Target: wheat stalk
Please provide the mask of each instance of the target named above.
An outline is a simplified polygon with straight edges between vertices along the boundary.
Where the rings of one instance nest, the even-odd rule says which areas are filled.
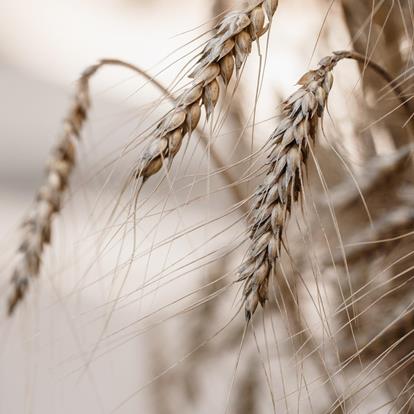
[[[357,233],[356,236],[351,239],[346,247],[346,260],[348,265],[361,260],[365,261],[373,255],[377,255],[383,251],[394,247],[394,244],[390,245],[390,242],[400,240],[405,237],[404,231],[408,231],[413,227],[414,221],[414,214],[411,207],[402,206],[400,207],[395,207],[392,211],[388,212]],[[327,264],[344,265],[343,261],[344,257],[340,252],[332,256],[326,257],[325,261]]]
[[[386,64],[391,71],[396,74],[403,70],[405,66],[401,50],[394,47],[402,41],[405,34],[404,26],[401,22],[401,10],[397,7],[390,7],[385,1],[377,4],[355,0],[340,0],[339,7],[343,9],[344,19],[349,32],[354,49],[379,63]],[[396,148],[403,146],[409,142],[409,138],[401,135],[400,126],[405,122],[403,114],[394,110],[395,102],[391,99],[382,99],[382,106],[368,105],[370,115],[378,118],[379,113],[389,112],[389,116],[383,120],[383,126],[390,134]],[[377,97],[381,87],[379,80],[364,73],[365,67],[364,62],[360,62],[361,84],[364,92],[373,94]],[[392,56],[392,59],[384,60],[384,56]],[[372,139],[376,139],[375,134]]]
[[[251,52],[252,42],[267,32],[273,16],[278,6],[278,0],[257,0],[250,1],[243,11],[232,12],[224,16],[215,28],[215,34],[206,45],[196,66],[189,76],[192,81],[191,85],[181,95],[173,109],[162,118],[155,129],[151,134],[152,140],[145,149],[134,170],[135,177],[145,180],[159,171],[167,159],[170,164],[179,150],[186,135],[190,135],[197,126],[201,117],[201,107],[204,107],[207,119],[210,117],[219,99],[221,90],[219,79],[222,79],[224,87],[226,88],[234,74],[239,72],[248,56]]]
[[[335,186],[331,191],[330,199],[336,211],[342,211],[355,204],[361,198],[361,194],[365,196],[375,194],[378,190],[382,190],[384,185],[391,180],[401,180],[402,174],[406,172],[407,168],[410,166],[409,159],[412,149],[412,145],[407,145],[390,154],[383,156],[376,156],[364,163],[364,168],[362,173],[355,177],[358,186],[355,185],[355,181],[351,178]],[[327,199],[321,199],[321,205],[328,206]]]
[[[380,320],[369,319],[361,323],[357,338],[358,351],[355,348],[355,344],[344,346],[341,350],[341,356],[342,360],[354,360],[360,355],[364,358],[374,358],[383,353],[391,355],[396,353],[402,345],[410,347],[414,330],[414,314],[413,303],[409,294],[408,297],[401,297],[398,303],[392,302],[385,304],[381,303],[382,307],[381,312],[382,316]],[[399,296],[403,296],[403,292],[398,292]]]

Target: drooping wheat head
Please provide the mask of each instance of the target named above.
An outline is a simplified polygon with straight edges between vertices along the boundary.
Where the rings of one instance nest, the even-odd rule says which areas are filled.
[[[259,303],[263,306],[268,298],[269,279],[276,269],[280,257],[285,228],[293,204],[299,201],[303,189],[304,175],[310,147],[315,143],[319,122],[323,116],[329,93],[333,83],[332,69],[343,59],[349,59],[364,63],[384,79],[399,99],[405,110],[410,114],[411,108],[397,84],[393,85],[393,79],[384,68],[359,53],[347,51],[338,51],[320,61],[319,67],[304,74],[297,84],[302,86],[283,103],[282,120],[269,139],[271,150],[268,156],[268,169],[264,183],[258,187],[255,194],[250,235],[251,244],[244,261],[239,270],[239,281],[244,281],[245,316],[249,321]]]
[[[192,132],[198,125],[201,115],[201,108],[204,107],[207,120],[210,117],[219,99],[221,88],[226,88],[234,74],[239,72],[251,51],[253,42],[267,32],[278,5],[278,0],[253,0],[243,10],[226,14],[214,29],[215,34],[207,43],[195,68],[189,76],[192,80],[191,84],[181,95],[173,109],[162,118],[155,129],[151,134],[151,140],[140,157],[134,172],[135,177],[145,180],[159,171],[166,161],[169,165],[181,147],[184,137]],[[220,78],[223,83],[220,87]]]
[[[39,275],[41,267],[42,257],[45,246],[51,242],[51,229],[53,217],[61,211],[62,204],[76,160],[76,144],[79,139],[91,105],[89,84],[91,79],[100,68],[109,65],[120,66],[134,71],[156,84],[159,89],[163,90],[162,85],[155,81],[144,71],[138,67],[123,61],[115,59],[103,59],[88,67],[81,75],[78,81],[72,106],[63,124],[63,132],[47,163],[46,172],[46,177],[43,184],[37,193],[33,207],[22,226],[22,237],[19,249],[19,256],[11,278],[11,292],[9,296],[7,308],[8,314],[12,314],[16,307],[23,299],[29,287],[30,281]]]
[[[46,178],[43,185],[38,191],[32,210],[22,225],[22,238],[19,249],[19,257],[11,279],[12,289],[8,302],[8,313],[11,314],[19,303],[24,297],[29,287],[30,280],[39,275],[44,248],[51,241],[51,227],[53,216],[60,211],[63,197],[68,186],[68,181],[75,164],[76,143],[80,136],[80,132],[85,121],[90,105],[88,79],[97,69],[96,64],[84,72],[78,82],[78,87],[73,105],[64,123],[63,133],[47,164]]]
[[[320,63],[319,68],[308,72],[299,80],[300,88],[283,103],[283,118],[278,126],[271,136],[269,142],[271,149],[268,158],[268,170],[263,184],[258,187],[255,194],[250,235],[251,243],[245,259],[239,271],[239,281],[245,281],[244,289],[245,311],[246,319],[250,320],[259,303],[263,306],[268,298],[268,290],[269,280],[276,267],[280,257],[284,231],[293,204],[299,200],[303,187],[304,171],[309,153],[309,148],[315,141],[319,122],[323,115],[327,100],[333,81],[332,70],[340,58],[338,54],[323,59]]]

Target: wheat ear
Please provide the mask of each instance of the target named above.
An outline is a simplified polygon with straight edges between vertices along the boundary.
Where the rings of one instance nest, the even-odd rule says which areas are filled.
[[[163,86],[153,79],[144,71],[138,67],[123,61],[115,59],[103,59],[84,70],[78,81],[73,104],[64,122],[62,135],[57,145],[52,152],[46,167],[46,178],[44,183],[38,191],[32,210],[22,225],[22,239],[20,243],[19,256],[11,278],[11,293],[8,300],[7,311],[10,316],[17,306],[24,298],[29,287],[31,280],[39,275],[43,251],[46,245],[50,243],[51,234],[52,217],[60,212],[63,199],[68,186],[69,180],[75,165],[76,149],[76,144],[79,139],[90,108],[89,80],[102,67],[108,65],[116,65],[130,69],[138,73],[154,84],[164,93],[168,93]]]
[[[338,56],[334,55],[321,60],[318,70],[313,70],[305,74],[297,83],[302,86],[283,103],[283,118],[280,124],[270,137],[271,152],[268,156],[268,162],[269,166],[264,183],[257,188],[254,199],[254,209],[250,233],[251,244],[246,258],[239,271],[239,280],[244,280],[245,316],[249,320],[260,302],[263,306],[268,297],[268,285],[269,279],[279,259],[284,229],[293,203],[298,201],[302,190],[303,178],[303,168],[306,164],[309,152],[309,147],[315,141],[319,119],[322,117],[333,81],[332,69],[339,60]]]
[[[30,280],[38,275],[40,271],[42,254],[45,247],[50,241],[52,217],[60,211],[63,197],[67,188],[69,179],[75,164],[76,143],[90,107],[88,80],[92,73],[96,71],[95,67],[91,67],[88,71],[84,72],[78,82],[78,91],[75,97],[73,106],[64,122],[63,133],[47,164],[46,178],[43,185],[38,191],[33,208],[22,226],[22,239],[19,250],[20,255],[11,279],[12,289],[8,302],[8,313],[12,314],[16,307],[23,299],[29,287]]]
[[[155,129],[151,134],[152,139],[141,156],[134,171],[134,176],[145,180],[159,171],[167,160],[170,164],[181,147],[184,136],[191,134],[198,124],[201,116],[201,107],[204,107],[207,119],[210,117],[219,99],[221,86],[218,80],[222,79],[224,87],[228,85],[235,72],[239,72],[247,57],[251,52],[252,42],[264,34],[267,30],[278,5],[278,0],[256,0],[250,2],[242,11],[232,12],[224,16],[214,29],[215,34],[207,43],[195,68],[189,76],[192,80],[191,85],[181,95],[173,109],[162,118]]]
[[[410,112],[409,106],[400,89],[392,83],[393,79],[384,68],[360,54],[350,51],[338,51],[320,61],[319,67],[304,74],[297,83],[302,86],[283,103],[282,120],[269,139],[271,150],[268,156],[268,169],[264,183],[258,187],[255,193],[250,236],[251,243],[244,261],[239,270],[239,281],[244,281],[245,320],[249,321],[260,302],[263,307],[268,297],[268,284],[280,257],[284,231],[293,204],[298,202],[303,188],[303,170],[305,169],[310,148],[315,142],[319,122],[323,115],[333,80],[332,70],[341,59],[351,59],[364,63],[384,78],[400,100],[406,111]]]

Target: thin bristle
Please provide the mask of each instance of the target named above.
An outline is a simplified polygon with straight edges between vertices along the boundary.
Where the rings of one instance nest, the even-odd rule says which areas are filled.
[[[141,411],[156,413],[217,411],[225,413],[414,413],[414,301],[414,182],[412,178],[414,123],[414,3],[409,1],[368,1],[352,0],[301,2],[270,0],[214,0],[204,3],[131,5],[106,8],[98,15],[73,8],[66,17],[60,8],[42,17],[61,23],[60,32],[71,25],[64,22],[78,17],[77,37],[95,46],[117,38],[121,43],[114,48],[127,56],[130,47],[146,70],[117,58],[102,58],[79,74],[48,157],[41,183],[32,189],[34,197],[17,229],[11,229],[4,235],[3,266],[7,272],[3,287],[4,365],[3,405],[18,413],[42,408],[49,399],[62,400],[52,384],[55,377],[63,378],[68,394],[66,410],[111,413]],[[8,124],[25,116],[35,79],[25,73],[31,58],[20,46],[13,65],[4,69],[12,99],[6,99]],[[2,165],[6,192],[4,224],[23,194],[33,159],[16,175],[9,160]],[[107,68],[129,70],[124,78],[107,77],[103,94],[112,96],[103,115],[94,101],[106,98],[93,91],[93,81]],[[93,166],[81,153],[95,128],[103,133],[96,137]],[[21,378],[24,396],[18,397],[8,374]],[[77,241],[67,253],[65,235],[68,225]],[[46,81],[55,75],[38,62],[35,69]],[[39,125],[39,115],[50,113],[45,105],[30,114]],[[59,35],[61,59],[72,55],[65,52],[65,38]],[[101,23],[116,15],[116,24],[103,31]],[[7,240],[18,238],[10,261]],[[6,32],[19,37],[23,32],[9,25]],[[31,141],[40,134],[30,128]],[[331,45],[351,50],[332,51]]]

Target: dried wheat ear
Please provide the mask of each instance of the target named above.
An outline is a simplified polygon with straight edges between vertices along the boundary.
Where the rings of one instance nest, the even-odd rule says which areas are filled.
[[[310,148],[315,142],[319,122],[323,115],[333,82],[332,70],[339,60],[345,57],[340,52],[323,59],[316,70],[308,71],[297,83],[302,86],[283,103],[282,120],[269,139],[270,151],[268,158],[268,168],[264,182],[256,189],[250,229],[250,246],[244,261],[239,270],[239,281],[244,281],[244,291],[245,313],[246,319],[250,320],[259,303],[263,306],[268,298],[268,289],[270,277],[275,271],[280,256],[284,233],[293,203],[298,202],[302,191],[305,170]]]
[[[86,118],[90,105],[88,81],[89,77],[97,70],[98,66],[96,65],[89,68],[81,77],[78,84],[78,92],[75,97],[74,103],[64,124],[64,132],[50,158],[47,164],[46,180],[38,192],[33,207],[22,226],[22,241],[20,245],[18,261],[15,267],[11,280],[12,290],[8,302],[8,313],[12,314],[18,304],[24,297],[29,287],[30,280],[39,275],[43,251],[45,247],[51,240],[52,217],[60,211],[63,197],[67,188],[69,178],[75,165],[76,142]]]
[[[236,71],[239,72],[251,51],[252,43],[267,31],[278,5],[278,0],[254,0],[244,10],[227,14],[214,29],[215,33],[211,40],[207,43],[195,68],[189,76],[192,80],[191,85],[182,94],[174,108],[162,118],[155,129],[151,134],[151,140],[139,160],[134,173],[135,177],[145,179],[157,173],[163,166],[165,162],[171,163],[181,146],[184,137],[190,134],[198,125],[201,115],[201,108],[204,107],[207,119],[210,117],[219,99],[221,87],[219,80],[222,79],[222,85],[225,89]]]
[[[304,175],[310,148],[315,143],[319,122],[322,118],[333,82],[332,70],[340,60],[351,59],[365,64],[383,78],[399,99],[406,112],[411,114],[411,109],[399,87],[393,84],[393,79],[384,68],[359,53],[348,51],[337,51],[319,61],[319,67],[304,74],[297,83],[302,86],[282,104],[282,120],[269,139],[271,150],[268,156],[268,168],[264,183],[258,187],[255,193],[253,210],[250,229],[250,245],[244,261],[239,269],[239,281],[244,281],[244,299],[246,321],[250,320],[260,302],[263,307],[268,297],[269,279],[275,271],[280,257],[284,233],[293,204],[299,201],[303,189]]]

